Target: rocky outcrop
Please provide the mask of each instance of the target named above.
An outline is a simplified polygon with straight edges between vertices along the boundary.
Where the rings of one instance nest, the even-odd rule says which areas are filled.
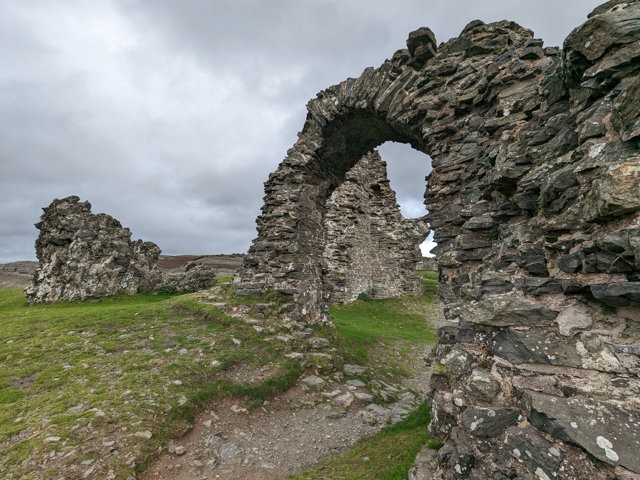
[[[430,232],[423,219],[409,220],[403,217],[397,204],[395,193],[390,186],[387,177],[386,165],[376,151],[366,155],[346,173],[344,181],[331,195],[327,202],[327,211],[324,217],[325,243],[323,259],[325,302],[349,302],[355,300],[361,292],[373,298],[384,298],[407,294],[419,294],[422,290],[422,283],[415,273],[416,266],[422,259],[419,246]]]
[[[613,0],[599,7],[566,39],[563,50],[545,46],[528,30],[508,20],[496,23],[470,22],[458,37],[437,46],[433,35],[426,27],[410,35],[406,50],[400,50],[381,66],[325,90],[308,104],[308,115],[300,137],[265,185],[265,203],[258,221],[258,233],[235,284],[249,292],[272,288],[294,296],[300,314],[310,323],[327,321],[325,285],[325,219],[329,197],[363,155],[385,141],[403,142],[431,156],[433,168],[426,193],[430,227],[434,230],[445,315],[454,325],[441,329],[434,359],[431,435],[442,441],[435,478],[627,479],[640,475],[637,453],[640,410],[636,392],[640,391],[640,107],[640,2]]]
[[[50,302],[61,300],[83,300],[121,293],[133,294],[142,291],[152,291],[161,283],[161,276],[158,266],[159,248],[152,242],[132,241],[130,231],[109,215],[92,213],[89,202],[81,202],[77,196],[71,196],[60,200],[56,198],[44,211],[40,221],[36,226],[40,231],[36,244],[36,254],[40,264],[25,292],[30,304]]]
[[[212,288],[217,284],[217,279],[214,266],[190,261],[185,265],[184,270],[163,272],[162,277],[162,283],[159,288],[163,290],[178,293],[190,293]]]

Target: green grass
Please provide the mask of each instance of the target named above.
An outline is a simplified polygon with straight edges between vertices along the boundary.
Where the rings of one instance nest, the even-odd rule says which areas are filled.
[[[406,296],[388,299],[370,299],[363,295],[353,303],[333,306],[330,310],[336,329],[336,336],[343,346],[352,362],[363,365],[368,362],[369,353],[378,342],[398,342],[402,344],[436,343],[434,329],[427,319],[431,306],[437,302],[437,272],[419,271],[425,287],[422,296]]]
[[[216,280],[218,285],[224,284],[231,283],[233,276],[231,275],[218,275]]]
[[[274,342],[266,342],[246,323],[227,316],[212,306],[196,303],[194,296],[142,295],[117,297],[82,303],[62,303],[29,307],[19,289],[0,289],[0,452],[0,479],[35,478],[34,472],[41,472],[42,458],[51,454],[57,477],[75,478],[88,468],[80,462],[89,458],[100,459],[96,475],[106,476],[110,468],[121,479],[144,469],[157,450],[171,438],[182,434],[194,417],[196,409],[218,396],[231,395],[245,398],[255,405],[295,384],[300,371],[298,365],[284,358],[284,348]],[[224,374],[227,369],[241,366],[258,367],[273,364],[274,375],[259,384],[232,383]],[[102,442],[116,441],[118,455],[112,454]],[[152,431],[152,439],[134,436],[139,431]],[[241,340],[242,346],[235,345],[233,339]],[[188,401],[181,405],[183,395]]]
[[[95,478],[107,478],[110,469],[118,480],[141,473],[168,440],[182,435],[194,418],[196,411],[220,396],[235,396],[254,406],[294,385],[301,372],[298,363],[286,360],[284,344],[264,340],[248,324],[228,316],[213,306],[197,302],[197,295],[148,295],[122,296],[81,303],[66,302],[28,307],[21,290],[0,288],[0,479],[81,478],[91,459]],[[400,376],[403,351],[436,341],[426,317],[433,312],[437,280],[433,272],[419,272],[426,286],[423,296],[383,300],[364,300],[330,309],[337,328],[320,330],[323,336],[331,337],[346,360],[367,366],[371,373],[378,367]],[[308,471],[297,478],[403,478],[420,445],[424,445],[428,412],[424,406],[410,418],[361,443],[341,458],[318,468],[319,477]],[[291,298],[273,293],[250,297],[236,297],[232,286],[226,283],[218,287],[226,302],[269,317]],[[234,383],[227,371],[236,368],[252,369],[268,366],[271,376],[260,383]],[[152,432],[151,439],[135,436],[135,432]]]
[[[374,436],[363,439],[347,452],[339,457],[326,462],[300,474],[290,477],[290,480],[405,480],[418,452],[427,441],[427,435],[426,426],[430,420],[428,406],[424,404],[402,421],[384,429]]]

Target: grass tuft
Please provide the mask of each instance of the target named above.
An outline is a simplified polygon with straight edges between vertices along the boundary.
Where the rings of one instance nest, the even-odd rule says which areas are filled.
[[[363,439],[343,455],[290,478],[290,480],[405,480],[418,452],[427,441],[427,435],[426,426],[430,420],[428,406],[423,404],[402,421],[392,426],[387,427],[374,436]]]
[[[430,306],[437,304],[437,272],[419,271],[425,287],[421,296],[406,296],[388,299],[372,299],[362,293],[354,303],[334,306],[329,311],[335,325],[335,337],[342,345],[350,362],[365,365],[368,360],[369,353],[378,342],[401,342],[407,344],[435,343],[436,339],[434,329],[427,319]],[[330,335],[328,330],[325,334]]]

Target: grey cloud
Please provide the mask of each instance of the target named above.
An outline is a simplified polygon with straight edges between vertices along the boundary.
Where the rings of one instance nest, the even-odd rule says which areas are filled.
[[[457,35],[468,21],[477,18],[488,21],[510,18],[532,29],[549,44],[557,44],[600,2],[591,0],[541,1],[399,0],[393,3],[364,0],[270,0],[180,0],[114,0],[102,2],[31,2],[0,0],[0,161],[0,262],[34,257],[35,227],[42,208],[54,198],[74,194],[93,203],[95,212],[107,212],[132,229],[134,237],[155,241],[167,253],[244,252],[253,238],[267,174],[276,168],[304,124],[306,102],[318,91],[379,63],[403,46],[408,32],[423,25],[431,26],[440,42]],[[424,158],[407,147],[382,146],[383,157],[388,161],[392,186],[408,210],[418,211],[423,198]]]

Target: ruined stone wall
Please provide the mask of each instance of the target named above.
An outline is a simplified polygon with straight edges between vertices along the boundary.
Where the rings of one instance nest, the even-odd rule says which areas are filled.
[[[159,249],[153,242],[131,241],[131,232],[111,216],[104,214],[92,214],[90,202],[81,202],[77,196],[71,196],[60,200],[56,198],[49,206],[44,208],[42,217],[36,225],[40,232],[35,245],[39,266],[25,292],[30,304],[68,300],[82,300],[116,294],[122,292],[130,294],[153,290],[161,283],[161,275],[158,266]]]
[[[384,298],[407,294],[419,294],[422,290],[422,282],[415,274],[416,265],[421,261],[420,244],[428,234],[428,228],[422,219],[406,220],[402,215],[396,201],[396,196],[387,179],[386,165],[376,151],[365,156],[346,173],[344,182],[332,193],[327,202],[327,211],[325,215],[324,283],[328,298],[335,302],[349,302],[355,300],[361,292],[373,298]]]
[[[436,271],[438,270],[438,266],[437,261],[435,257],[423,257],[417,268],[421,270],[425,270]]]
[[[458,37],[438,46],[431,31],[424,28],[410,34],[406,48],[379,67],[324,91],[308,104],[308,116],[299,138],[265,186],[265,203],[258,221],[258,232],[236,284],[247,291],[273,288],[293,295],[308,322],[327,321],[323,285],[324,220],[327,199],[349,170],[367,151],[388,140],[403,142],[431,156],[433,169],[426,194],[430,226],[435,229],[445,314],[453,325],[440,330],[434,362],[431,435],[444,443],[434,456],[434,478],[629,479],[640,475],[640,216],[640,2],[613,0],[599,8],[566,39],[563,50],[545,46],[527,30],[510,21],[493,23],[471,22]]]

